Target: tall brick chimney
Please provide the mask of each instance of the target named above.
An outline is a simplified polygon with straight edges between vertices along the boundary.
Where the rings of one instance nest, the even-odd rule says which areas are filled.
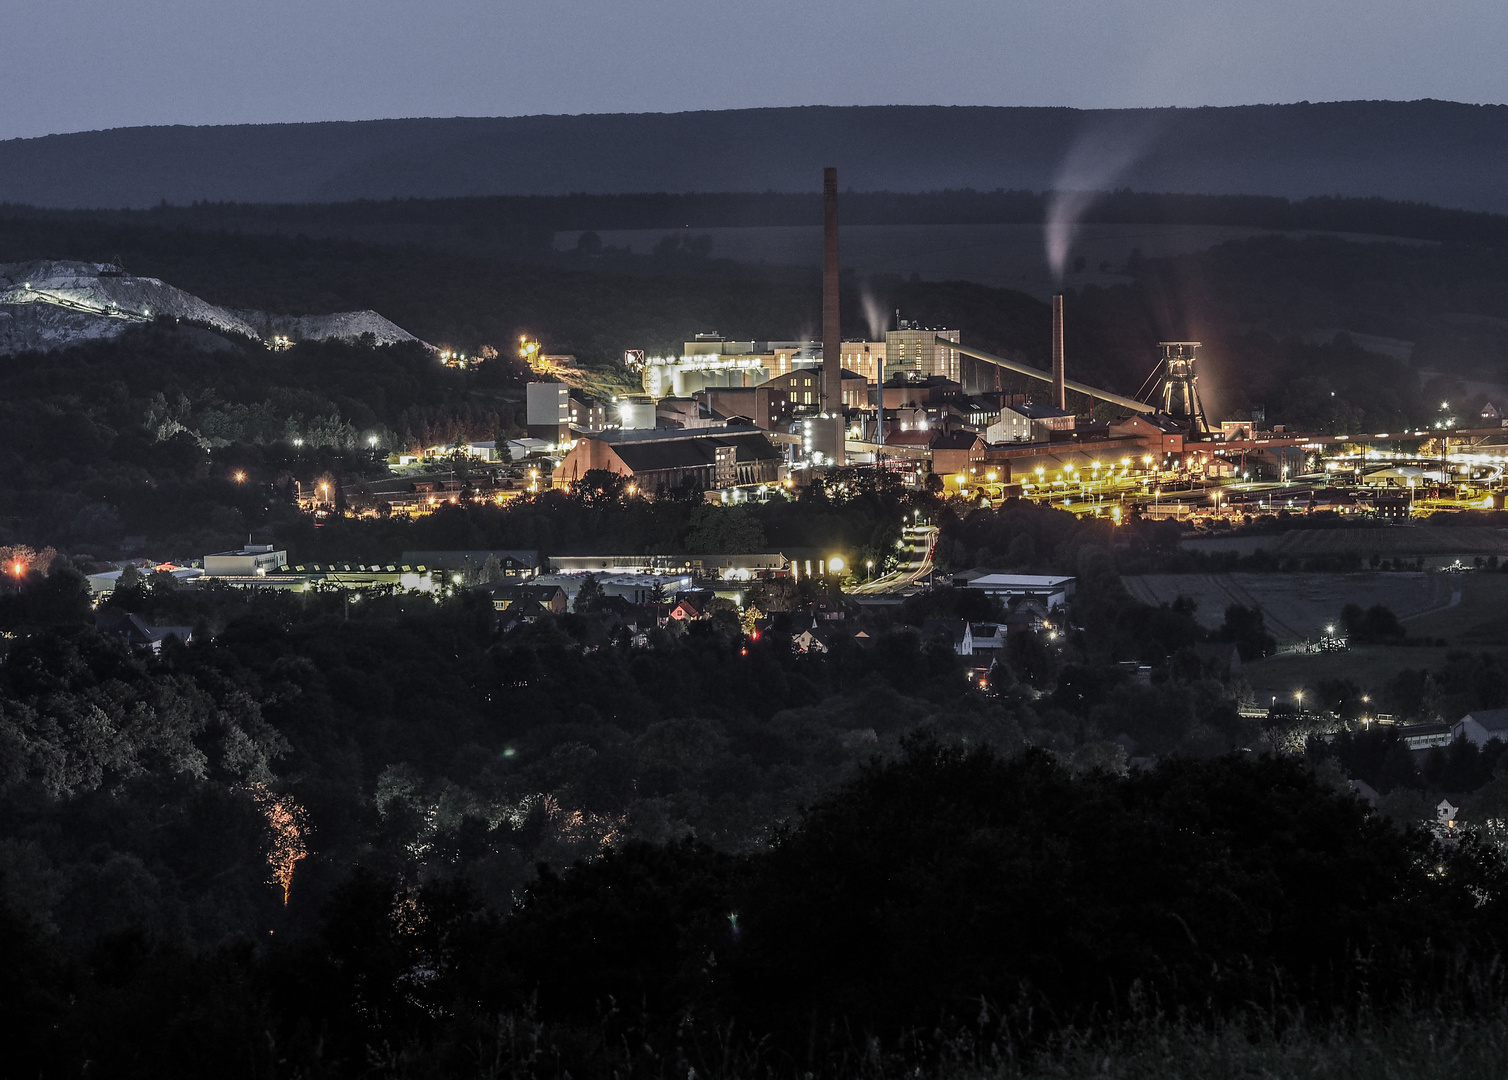
[[[822,396],[823,410],[840,417],[833,427],[836,434],[832,455],[835,465],[845,464],[844,444],[845,428],[841,418],[843,413],[841,378],[841,326],[839,300],[839,257],[838,253],[837,168],[829,167],[824,169],[824,243],[822,336],[823,358]]]
[[[1066,411],[1063,296],[1059,294],[1052,298],[1052,336],[1051,359],[1053,406],[1058,409]]]

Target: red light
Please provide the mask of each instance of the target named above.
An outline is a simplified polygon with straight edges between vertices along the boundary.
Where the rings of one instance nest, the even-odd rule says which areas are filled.
[[[757,641],[759,638],[759,631],[755,630],[751,635],[751,640]]]
[[[16,562],[13,567],[13,571],[16,576],[19,577],[23,574],[24,567],[21,562]]]
[[[748,652],[747,648],[741,648],[741,656],[747,656]]]

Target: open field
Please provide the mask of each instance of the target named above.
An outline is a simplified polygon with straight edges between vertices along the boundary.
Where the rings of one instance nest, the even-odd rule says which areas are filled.
[[[1469,563],[1476,555],[1508,556],[1508,530],[1486,526],[1452,526],[1398,525],[1365,528],[1297,529],[1276,534],[1187,538],[1180,543],[1184,549],[1211,553],[1232,551],[1246,556],[1259,548],[1281,557],[1306,557],[1355,553],[1365,560],[1376,554],[1386,559],[1424,556],[1429,564],[1447,563],[1458,557]]]
[[[1181,595],[1197,602],[1196,619],[1211,630],[1222,624],[1225,609],[1232,604],[1261,607],[1270,632],[1281,642],[1316,638],[1338,620],[1343,607],[1352,602],[1364,608],[1383,603],[1405,621],[1411,634],[1451,637],[1450,631],[1438,628],[1455,626],[1451,613],[1461,604],[1467,587],[1475,588],[1487,582],[1480,605],[1474,600],[1472,611],[1489,609],[1502,577],[1492,575],[1398,572],[1173,574],[1128,576],[1122,580],[1135,598],[1151,604],[1171,603]]]
[[[1455,645],[1474,648],[1508,647],[1508,575],[1488,572],[1466,572],[1461,574],[1443,575],[1457,579],[1460,584],[1460,599],[1456,606],[1418,616],[1405,624],[1410,636],[1443,638]]]
[[[1407,668],[1432,669],[1442,664],[1449,649],[1442,647],[1419,647],[1363,646],[1340,652],[1309,654],[1287,653],[1243,665],[1242,673],[1251,685],[1257,706],[1265,706],[1273,700],[1292,702],[1295,691],[1327,679],[1350,679],[1367,692],[1375,694],[1398,672]]]

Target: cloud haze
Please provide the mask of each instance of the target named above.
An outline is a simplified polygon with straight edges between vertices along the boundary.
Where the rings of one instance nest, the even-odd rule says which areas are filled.
[[[1052,5],[1011,0],[881,0],[815,3],[810,0],[745,0],[739,4],[680,0],[268,0],[252,5],[212,0],[0,0],[0,101],[0,138],[143,124],[210,124],[388,117],[687,110],[799,104],[945,104],[1110,106],[1226,104],[1285,101],[1433,97],[1472,102],[1508,101],[1508,5],[1484,0],[1446,0],[1429,6],[1396,0],[1135,0],[1066,0]]]

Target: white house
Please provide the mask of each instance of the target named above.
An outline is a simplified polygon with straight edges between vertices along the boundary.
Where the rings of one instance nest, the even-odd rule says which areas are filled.
[[[1003,648],[1006,631],[1006,626],[993,623],[978,623],[966,622],[962,642],[958,645],[957,650],[961,656],[975,656],[997,652]]]
[[[1464,716],[1452,726],[1452,736],[1457,739],[1465,739],[1480,748],[1493,739],[1499,739],[1508,743],[1508,708],[1476,710]]]

